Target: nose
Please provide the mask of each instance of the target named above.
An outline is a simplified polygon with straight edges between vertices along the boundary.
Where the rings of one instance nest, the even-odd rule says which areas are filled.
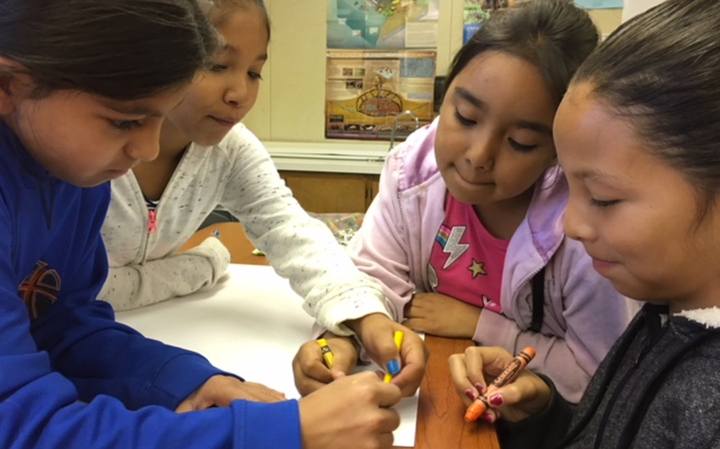
[[[584,211],[579,202],[580,200],[576,198],[571,194],[566,207],[564,218],[564,233],[570,238],[582,242],[590,242],[594,240],[595,236],[595,232],[589,221],[586,219],[587,215],[587,211]]]
[[[496,150],[498,147],[496,140],[488,132],[481,132],[472,137],[471,143],[465,154],[465,157],[471,167],[475,169],[488,171],[493,169],[496,155]]]
[[[147,125],[144,129],[140,129],[136,132],[131,140],[127,143],[125,153],[132,159],[138,161],[151,161],[158,157],[160,146],[160,140],[161,120],[157,124]]]
[[[231,106],[235,108],[238,108],[244,105],[247,101],[249,91],[248,80],[244,77],[237,77],[225,92],[224,101]]]

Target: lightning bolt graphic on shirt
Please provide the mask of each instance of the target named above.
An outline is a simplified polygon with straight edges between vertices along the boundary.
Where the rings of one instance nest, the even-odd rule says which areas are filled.
[[[453,227],[449,235],[446,243],[442,250],[443,253],[449,254],[449,256],[442,269],[446,269],[453,263],[469,248],[470,244],[459,243],[465,231],[465,227]]]

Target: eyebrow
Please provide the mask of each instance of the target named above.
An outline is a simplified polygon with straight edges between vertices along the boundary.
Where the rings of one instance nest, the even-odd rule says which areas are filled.
[[[222,47],[220,52],[218,52],[218,56],[226,52],[238,52],[235,48],[228,44],[224,44]],[[268,55],[267,53],[263,53],[256,58],[256,61],[267,61],[268,59]]]
[[[476,108],[482,110],[487,109],[487,104],[473,95],[465,89],[461,87],[456,87],[453,92],[453,96],[459,97],[469,103]]]
[[[115,104],[108,102],[104,102],[104,106],[112,110],[121,114],[135,116],[139,116],[160,117],[164,115],[156,110],[146,106],[138,104],[121,105]]]
[[[572,176],[580,180],[589,180],[605,184],[621,184],[623,179],[611,173],[604,171],[596,169],[588,169],[577,172]]]
[[[538,133],[545,134],[551,137],[553,136],[552,128],[544,124],[537,122],[533,122],[524,120],[520,120],[515,123],[518,128],[527,129],[538,132]]]
[[[522,129],[526,129],[550,136],[550,137],[554,136],[551,127],[539,122],[535,122],[521,119],[514,122],[515,126]],[[453,95],[466,101],[476,108],[481,110],[485,110],[488,108],[487,104],[462,87],[456,87],[454,90]]]

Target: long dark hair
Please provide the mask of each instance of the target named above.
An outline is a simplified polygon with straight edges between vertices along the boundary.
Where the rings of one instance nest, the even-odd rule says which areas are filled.
[[[575,71],[599,43],[599,34],[588,14],[567,0],[534,0],[493,14],[455,56],[444,86],[446,92],[456,76],[476,57],[488,51],[495,51],[509,54],[521,58],[538,68],[555,103],[559,104]]]
[[[194,0],[0,0],[0,56],[19,64],[35,83],[35,97],[60,89],[78,90],[113,99],[130,100],[151,96],[170,87],[190,80],[216,48],[216,35]]]
[[[684,174],[687,180],[696,188],[704,203],[699,216],[700,221],[720,191],[720,32],[720,0],[669,0],[624,24],[611,35],[578,71],[573,83],[587,82],[591,87],[593,95],[610,106],[618,115],[629,119],[639,135],[647,144],[647,150]]]

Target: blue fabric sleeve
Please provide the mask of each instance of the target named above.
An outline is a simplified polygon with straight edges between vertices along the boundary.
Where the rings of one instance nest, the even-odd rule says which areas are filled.
[[[6,176],[0,176],[0,424],[0,448],[62,449],[87,448],[130,448],[249,449],[259,447],[301,449],[298,405],[296,401],[258,405],[236,400],[229,407],[179,414],[169,410],[212,375],[220,372],[200,356],[144,338],[135,331],[114,321],[112,308],[93,299],[107,272],[107,265],[99,234],[101,214],[88,224],[57,221],[52,225],[68,227],[48,241],[44,220],[33,229],[25,220],[14,226],[17,212],[7,201],[16,201],[3,187]],[[62,286],[56,285],[59,297],[32,322],[28,315],[35,303],[25,303],[18,295],[19,282],[30,274],[44,243],[50,249],[39,257],[52,259],[48,266],[57,269]],[[80,215],[93,217],[102,201],[89,201],[90,211]],[[57,198],[63,208],[69,209],[75,197]]]
[[[80,254],[66,264],[62,279],[62,290],[57,302],[33,322],[32,333],[39,348],[48,352],[53,366],[74,383],[82,400],[87,401],[99,393],[119,398],[128,408],[135,409],[148,405],[162,405],[172,410],[211,376],[223,373],[199,355],[145,338],[130,328],[114,321],[114,312],[108,303],[95,299],[107,275],[108,267],[106,252],[99,232],[105,212],[102,194],[99,208],[102,213],[95,214],[94,219],[77,222],[76,227],[88,226],[88,229],[75,229],[75,240],[84,235],[86,242],[76,242],[73,247]]]

